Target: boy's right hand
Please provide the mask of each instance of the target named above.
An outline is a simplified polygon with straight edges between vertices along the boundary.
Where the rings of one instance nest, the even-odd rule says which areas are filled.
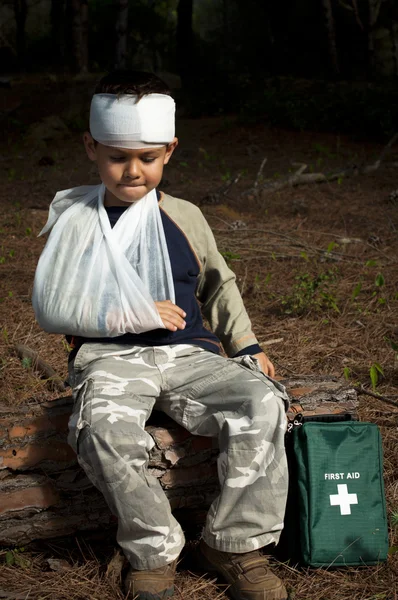
[[[164,301],[156,301],[155,304],[156,306],[165,328],[171,331],[175,331],[178,329],[183,330],[186,325],[184,318],[186,317],[186,313],[179,307],[173,303],[169,300]]]

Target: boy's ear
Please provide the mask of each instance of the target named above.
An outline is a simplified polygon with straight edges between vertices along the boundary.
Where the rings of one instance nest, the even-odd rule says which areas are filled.
[[[166,149],[166,153],[164,159],[164,164],[167,164],[169,161],[175,149],[178,145],[178,138],[174,136],[174,140],[167,145]]]
[[[83,140],[86,151],[88,156],[90,160],[94,161],[97,159],[96,146],[94,139],[88,131],[86,131],[83,136]]]

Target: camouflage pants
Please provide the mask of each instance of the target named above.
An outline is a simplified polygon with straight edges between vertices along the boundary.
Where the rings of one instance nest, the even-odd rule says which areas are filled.
[[[75,405],[69,424],[69,442],[77,452],[79,462],[92,482],[103,494],[111,510],[118,518],[117,541],[135,569],[152,569],[170,562],[178,556],[184,544],[184,536],[180,526],[171,513],[169,503],[157,479],[149,475],[146,469],[148,453],[154,445],[154,439],[143,429],[154,405],[194,434],[218,438],[219,448],[218,469],[221,491],[209,510],[203,536],[210,547],[229,552],[247,552],[278,541],[282,529],[287,491],[287,469],[284,446],[286,395],[282,386],[265,376],[259,369],[256,361],[249,356],[227,359],[192,345],[182,345],[154,347],[129,347],[113,344],[83,344],[70,368],[70,381],[74,391]]]

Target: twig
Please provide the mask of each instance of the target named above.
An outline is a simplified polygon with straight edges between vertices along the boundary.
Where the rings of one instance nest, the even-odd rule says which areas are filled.
[[[372,392],[368,390],[361,384],[360,386],[353,386],[353,390],[354,389],[360,394],[368,395],[369,396],[375,398],[398,408],[398,402],[396,402],[379,394]]]
[[[258,187],[259,183],[264,167],[267,162],[267,158],[266,156],[263,160],[257,173],[253,188],[255,189]]]
[[[289,372],[290,373],[294,376],[298,376],[297,375],[293,370],[277,361],[273,356],[272,361],[274,363],[280,368],[284,370]]]
[[[297,243],[293,245],[304,248],[307,252],[313,252],[321,255],[330,260],[334,259],[347,261],[353,264],[363,264],[363,262],[358,260],[354,257],[350,255],[347,255],[333,251],[328,253],[326,250],[304,245],[304,244]],[[273,250],[260,249],[262,248],[256,248],[256,254],[274,254]],[[238,251],[243,252],[247,251],[249,252],[253,251],[253,248],[241,247]],[[294,253],[290,255],[282,255],[293,257],[297,256]],[[241,256],[245,259],[250,258],[253,258],[249,256]],[[282,245],[274,246],[272,247],[285,247]],[[391,264],[395,264],[395,261],[391,263]],[[292,247],[291,245],[287,247]]]
[[[396,132],[389,141],[383,149],[379,157],[375,162],[373,165],[369,165],[366,172],[370,172],[374,170],[378,169],[381,163],[388,151],[398,138],[398,132]]]
[[[225,189],[222,193],[224,196],[228,193],[230,189],[233,185],[237,184],[240,179],[241,175],[241,172],[239,172],[237,176],[232,180],[229,183]]]
[[[244,197],[254,193],[256,195],[260,192],[273,192],[291,186],[291,187],[311,183],[323,183],[330,182],[352,176],[367,174],[371,173],[378,169],[388,151],[398,138],[398,132],[396,132],[386,145],[378,158],[373,164],[362,166],[353,165],[345,169],[335,172],[327,174],[321,173],[304,173],[308,165],[302,164],[296,172],[277,181],[270,180],[266,180],[260,188],[258,182],[262,167],[261,166],[253,188],[243,194]]]
[[[14,348],[19,358],[30,360],[30,366],[34,372],[35,372],[43,378],[48,380],[48,384],[51,389],[61,392],[65,392],[65,385],[63,381],[53,368],[40,358],[37,352],[26,346],[21,344],[15,344]]]
[[[356,21],[358,25],[361,29],[363,31],[365,31],[365,29],[360,17],[359,12],[358,6],[357,4],[357,0],[352,0],[352,3],[356,20]]]
[[[304,173],[306,170],[308,166],[308,165],[304,163],[293,163],[292,162],[293,166],[297,166],[299,167],[295,173],[293,174],[296,176],[298,176]]]
[[[202,204],[217,204],[220,202],[221,196],[227,196],[228,193],[231,187],[239,181],[242,174],[240,171],[235,177],[227,182],[227,184],[220,187],[213,192],[208,192],[201,200]]]
[[[246,281],[247,280],[248,268],[246,264],[245,268],[245,272],[242,283],[240,291],[240,295],[243,297],[245,289]]]
[[[227,228],[231,228],[231,223],[230,223],[225,220],[214,214],[210,214],[211,218],[217,219],[219,221],[223,223],[229,227]],[[223,229],[212,228],[212,231],[217,231],[221,232],[226,233],[226,231],[227,230]],[[233,229],[232,231],[234,231]]]
[[[267,340],[263,342],[259,342],[260,347],[264,346],[268,346],[276,344],[284,341],[284,338],[275,338],[273,339]]]

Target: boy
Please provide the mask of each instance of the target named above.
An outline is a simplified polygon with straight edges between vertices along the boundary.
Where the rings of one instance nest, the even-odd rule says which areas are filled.
[[[158,481],[144,470],[154,441],[144,428],[154,404],[195,435],[217,437],[220,449],[218,464],[221,492],[210,508],[197,557],[199,566],[222,576],[229,583],[228,594],[236,600],[281,600],[288,597],[283,583],[269,570],[267,558],[258,549],[277,543],[282,529],[287,490],[287,469],[284,448],[286,394],[283,387],[273,380],[274,368],[257,343],[232,273],[218,252],[213,235],[200,210],[192,204],[157,191],[165,167],[179,142],[174,135],[174,103],[165,84],[152,74],[136,72],[114,72],[101,80],[93,97],[90,114],[90,131],[83,135],[88,158],[96,163],[103,186],[77,188],[56,194],[45,230],[53,229],[40,260],[35,279],[33,302],[39,324],[51,332],[66,333],[74,347],[69,365],[75,402],[70,424],[70,442],[89,478],[101,491],[118,521],[117,539],[131,565],[125,583],[128,599],[151,600],[172,597],[177,560],[185,541]],[[212,332],[203,327],[201,310],[211,324]],[[220,356],[220,339],[229,358]]]

